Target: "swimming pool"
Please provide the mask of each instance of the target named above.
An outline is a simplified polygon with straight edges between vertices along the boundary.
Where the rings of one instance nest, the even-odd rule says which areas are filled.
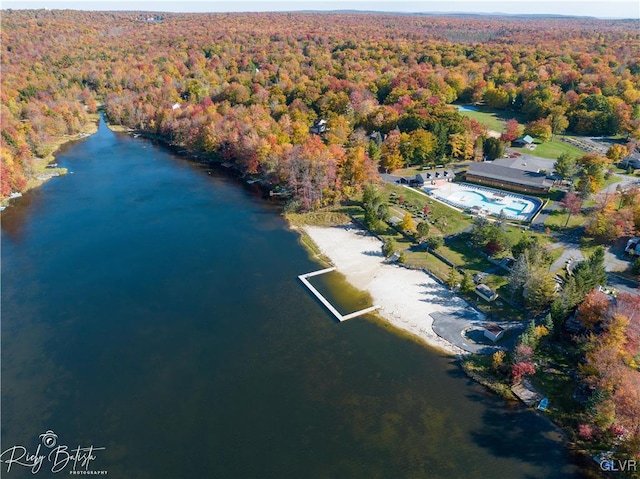
[[[447,183],[434,188],[424,187],[427,191],[437,198],[456,207],[481,215],[499,216],[502,212],[508,219],[522,221],[530,221],[542,205],[542,201],[536,198],[514,194],[464,183]]]

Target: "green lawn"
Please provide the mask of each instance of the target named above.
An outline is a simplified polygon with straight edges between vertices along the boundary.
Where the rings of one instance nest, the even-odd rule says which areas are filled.
[[[505,121],[514,115],[505,118],[505,114],[513,112],[507,112],[496,110],[486,109],[482,109],[482,111],[458,111],[461,115],[475,120],[488,128],[488,129],[497,131],[502,133]]]
[[[526,154],[530,154],[535,156],[556,160],[562,153],[567,153],[575,157],[580,157],[587,153],[586,152],[576,147],[558,139],[553,140],[548,142],[537,144],[535,150],[530,150],[526,148],[518,148],[514,147],[513,150]]]
[[[621,182],[624,179],[619,175],[613,174],[606,178],[605,181],[603,188],[605,188],[613,184]]]
[[[414,177],[418,174],[423,172],[423,170],[421,166],[411,166],[413,167],[408,167],[395,170],[392,172],[394,176],[401,177],[409,178]]]
[[[435,227],[445,235],[449,235],[456,234],[462,231],[472,224],[472,219],[467,215],[436,201],[429,197],[411,189],[394,185],[386,182],[382,189],[382,191],[388,199],[393,191],[398,197],[402,196],[404,200],[418,206],[421,210],[427,204],[430,209],[429,218],[431,222],[435,223]],[[418,222],[418,218],[413,218]]]
[[[481,298],[476,295],[477,299],[475,303],[476,307],[488,316],[501,321],[521,321],[527,318],[526,313],[511,306],[502,299],[505,297],[509,297],[509,293],[505,291],[504,286],[498,290],[501,297],[495,301],[490,303]]]
[[[472,274],[485,271],[494,266],[483,256],[478,253],[475,248],[469,247],[466,243],[466,238],[464,236],[459,236],[452,240],[447,242],[447,244],[438,249],[437,252],[456,265],[468,271]]]
[[[522,125],[526,122],[520,113],[504,110],[495,110],[488,108],[479,107],[479,111],[458,111],[462,115],[474,119],[488,128],[503,133],[504,123],[511,118],[516,118]],[[532,154],[543,158],[556,159],[563,153],[567,153],[575,157],[582,157],[586,152],[568,143],[561,141],[558,136],[551,141],[539,144],[537,144],[536,149],[532,151],[525,148],[515,148],[513,149],[526,154]]]
[[[312,225],[315,226],[330,226],[349,223],[350,219],[349,214],[356,214],[362,210],[359,206],[346,207],[314,211],[303,213],[285,213],[284,217],[291,225],[296,226]]]
[[[413,267],[428,269],[427,270],[432,274],[444,282],[448,277],[451,267],[434,256],[432,254],[425,251],[409,250],[405,252],[407,260],[407,264]]]
[[[508,278],[501,274],[490,274],[484,279],[483,283],[496,291],[508,284]],[[506,270],[502,272],[506,274]]]
[[[544,224],[552,230],[558,231],[565,229],[565,223],[567,222],[567,218],[568,214],[565,212],[560,210],[556,210],[551,213],[547,219]],[[567,228],[573,228],[581,225],[586,220],[586,216],[580,214],[576,215],[572,215],[569,220]]]
[[[579,247],[581,251],[585,258],[589,258],[597,247],[602,246],[602,244],[598,242],[593,238],[585,236],[581,238]]]

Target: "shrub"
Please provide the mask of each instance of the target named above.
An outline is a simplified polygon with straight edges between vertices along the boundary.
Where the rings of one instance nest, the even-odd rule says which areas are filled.
[[[535,367],[532,363],[526,362],[519,362],[514,364],[512,370],[512,378],[514,384],[520,382],[524,376],[531,375],[535,374],[536,370],[535,371]]]
[[[466,270],[463,275],[460,287],[460,291],[464,294],[469,294],[473,292],[475,287],[473,280],[470,273]]]
[[[492,356],[492,365],[494,370],[499,371],[503,364],[504,364],[504,360],[506,355],[505,351],[501,350],[495,352]]]
[[[592,440],[594,436],[592,427],[590,425],[586,424],[580,424],[578,427],[578,435],[583,439],[588,440]]]
[[[631,273],[637,276],[640,276],[640,257],[639,256],[633,263],[630,268]]]
[[[514,350],[513,357],[513,364],[524,362],[529,362],[533,355],[533,349],[529,346],[523,344],[519,344]]]
[[[442,237],[438,236],[432,236],[427,239],[427,244],[430,250],[435,250],[439,248],[444,245],[444,241]]]
[[[387,258],[391,256],[395,253],[397,249],[397,245],[396,241],[392,238],[390,238],[384,243],[383,248],[383,253]]]

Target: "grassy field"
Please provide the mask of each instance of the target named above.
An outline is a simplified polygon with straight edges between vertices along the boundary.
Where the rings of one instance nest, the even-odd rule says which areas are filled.
[[[521,114],[515,112],[500,110],[494,110],[486,108],[476,111],[460,111],[461,115],[474,119],[488,128],[499,132],[503,132],[504,123],[511,118],[517,118],[522,124],[524,121]],[[536,148],[532,151],[525,148],[512,148],[515,150],[527,154],[532,154],[543,158],[556,159],[563,153],[567,153],[573,156],[578,157],[583,156],[586,152],[557,138],[553,140],[545,143],[537,144]]]
[[[405,252],[407,260],[407,264],[413,267],[427,269],[432,274],[444,282],[447,278],[451,269],[452,268],[433,255],[425,251],[421,251],[414,249],[412,249]]]
[[[552,230],[557,231],[564,230],[567,219],[568,214],[563,211],[557,210],[550,213],[544,225]],[[579,214],[577,215],[571,215],[567,228],[572,228],[582,225],[586,219],[586,216]]]
[[[477,252],[475,248],[469,247],[466,243],[466,237],[458,236],[437,250],[440,254],[453,263],[463,268],[472,274],[486,271],[486,270],[495,266]]]
[[[567,153],[574,157],[582,157],[586,152],[574,146],[557,139],[553,140],[548,142],[537,144],[535,150],[530,150],[526,148],[520,148],[512,147],[512,149],[524,154],[528,154],[544,158],[553,159],[557,159],[562,153]]]
[[[422,173],[423,171],[422,167],[420,166],[411,166],[413,167],[400,168],[402,169],[395,170],[391,173],[395,176],[400,177],[410,178],[415,177],[418,173]]]
[[[580,239],[580,243],[579,248],[585,258],[589,258],[593,254],[595,249],[602,245],[593,238],[584,236]]]
[[[435,227],[445,235],[450,235],[459,233],[472,224],[472,220],[469,216],[440,203],[414,190],[407,188],[387,183],[382,187],[382,192],[388,200],[391,196],[391,193],[395,193],[399,198],[401,195],[406,202],[410,202],[422,209],[426,204],[430,210],[429,217],[432,222],[435,223]]]
[[[512,392],[508,383],[502,378],[497,376],[493,370],[492,365],[492,355],[483,355],[473,354],[465,357],[462,361],[462,366],[465,373],[478,382],[506,399],[511,400],[515,402],[517,399]]]
[[[576,382],[572,378],[570,373],[575,366],[575,352],[572,345],[567,344],[562,347],[552,347],[547,343],[536,352],[536,360],[541,363],[539,373],[530,378],[532,384],[546,395],[550,401],[549,413],[554,420],[571,420],[574,415],[580,408],[579,404],[572,398],[576,388]]]
[[[306,213],[285,213],[284,216],[287,221],[293,226],[301,226],[305,225],[316,226],[331,226],[345,224],[349,223],[351,221],[349,215],[360,212],[361,208],[357,206],[345,207],[337,209],[313,211]]]
[[[515,113],[488,109],[483,109],[480,111],[459,111],[460,114],[464,116],[475,120],[488,128],[488,129],[497,131],[502,133],[505,121],[514,117]]]

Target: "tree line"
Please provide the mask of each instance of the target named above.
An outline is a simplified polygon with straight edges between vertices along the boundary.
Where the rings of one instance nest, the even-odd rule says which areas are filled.
[[[565,128],[575,133],[637,135],[640,94],[640,62],[637,57],[640,36],[633,22],[623,20],[472,18],[379,15],[276,13],[244,14],[165,14],[157,21],[147,22],[144,14],[38,10],[4,11],[2,17],[2,166],[1,195],[24,188],[33,158],[45,156],[52,139],[77,132],[101,103],[110,122],[153,134],[213,160],[233,163],[243,174],[254,174],[291,189],[300,208],[308,209],[328,204],[361,189],[375,178],[379,168],[391,170],[407,165],[434,165],[453,160],[477,158],[487,130],[476,122],[460,116],[451,102],[478,102],[519,113],[543,130],[548,127],[556,134]],[[317,136],[310,130],[318,120],[326,121],[326,131]]]

